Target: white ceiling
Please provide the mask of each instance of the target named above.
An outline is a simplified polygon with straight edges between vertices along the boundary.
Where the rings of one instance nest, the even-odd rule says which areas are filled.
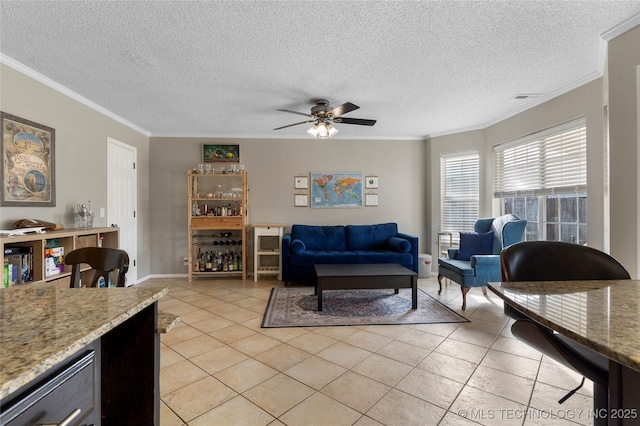
[[[276,111],[279,107],[308,113],[315,98],[327,98],[333,106],[349,101],[362,107],[344,116],[379,120],[374,127],[340,124],[338,139],[411,139],[481,128],[602,75],[606,38],[640,23],[640,1],[204,1],[0,1],[0,49],[2,61],[35,76],[39,74],[153,136],[180,136],[294,138],[306,137],[307,124],[276,131],[271,129],[304,120],[302,116]],[[513,96],[524,93],[544,95],[539,100],[514,100]]]

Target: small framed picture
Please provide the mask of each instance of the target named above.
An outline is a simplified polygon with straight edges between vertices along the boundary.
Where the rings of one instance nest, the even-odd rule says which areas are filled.
[[[378,206],[378,195],[376,194],[365,194],[365,206]]]
[[[306,194],[295,194],[294,197],[294,206],[297,207],[307,207],[308,205],[308,195]]]
[[[308,177],[304,176],[296,176],[294,179],[294,188],[297,189],[308,189]]]
[[[366,176],[365,179],[365,188],[370,189],[377,189],[378,187],[378,177],[376,176]]]

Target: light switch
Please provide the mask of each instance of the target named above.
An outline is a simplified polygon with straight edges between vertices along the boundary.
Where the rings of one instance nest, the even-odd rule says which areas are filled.
[[[100,218],[104,218],[105,216],[105,209],[104,207],[100,207]]]

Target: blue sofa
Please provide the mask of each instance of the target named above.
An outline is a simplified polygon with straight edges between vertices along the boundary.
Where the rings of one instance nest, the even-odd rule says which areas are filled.
[[[399,233],[395,222],[386,224],[333,226],[293,225],[291,231],[283,236],[281,251],[282,257],[282,279],[286,282],[316,283],[314,264],[352,264],[375,263],[392,263],[399,264],[418,273],[418,238],[410,235]]]
[[[522,241],[527,221],[512,214],[508,214],[499,217],[478,219],[474,225],[474,234],[461,234],[460,249],[448,249],[448,258],[438,258],[438,269],[439,295],[442,289],[441,279],[447,278],[461,285],[463,302],[461,310],[466,310],[466,295],[471,287],[482,287],[482,291],[486,296],[486,286],[488,282],[497,282],[501,281],[500,251],[505,247]],[[463,243],[468,241],[467,247],[463,247]],[[487,245],[481,242],[480,239],[487,241]]]

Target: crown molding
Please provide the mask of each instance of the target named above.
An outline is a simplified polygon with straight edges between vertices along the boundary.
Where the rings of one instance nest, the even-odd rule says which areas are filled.
[[[149,131],[138,126],[110,111],[49,78],[0,52],[0,62],[57,91],[64,95],[69,97],[101,114],[118,122],[148,137],[151,135]]]

